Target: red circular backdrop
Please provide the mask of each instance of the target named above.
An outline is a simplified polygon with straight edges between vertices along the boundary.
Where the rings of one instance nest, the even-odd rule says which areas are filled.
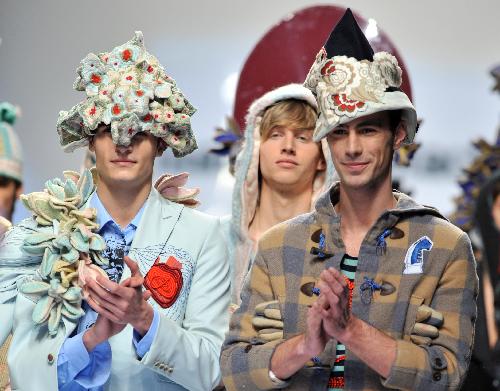
[[[294,82],[299,83],[303,82],[318,52],[326,41],[333,27],[345,13],[346,8],[335,6],[315,6],[304,9],[292,14],[280,22],[267,32],[257,44],[246,61],[240,74],[236,94],[233,115],[241,129],[244,129],[244,118],[251,103],[266,92],[283,85]],[[398,51],[385,33],[377,25],[378,35],[367,38],[375,52],[386,51],[397,57],[399,64],[403,71],[403,80],[401,88],[412,100],[410,81],[406,67]],[[369,22],[354,12],[354,14],[362,30],[366,31]]]

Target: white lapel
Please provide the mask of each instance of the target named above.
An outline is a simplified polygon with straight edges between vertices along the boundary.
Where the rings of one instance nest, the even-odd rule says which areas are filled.
[[[165,199],[153,187],[147,200],[144,212],[131,245],[130,253],[130,257],[135,260],[141,265],[141,261],[135,258],[134,251],[148,247],[150,255],[149,256],[152,260],[156,259],[166,245],[173,230],[180,217],[181,213],[185,205],[177,204]],[[130,269],[125,265],[124,270],[121,281],[130,276]]]

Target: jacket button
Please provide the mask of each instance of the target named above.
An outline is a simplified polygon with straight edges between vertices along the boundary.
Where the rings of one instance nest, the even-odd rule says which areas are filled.
[[[442,360],[440,358],[436,358],[434,361],[437,367],[441,368],[442,366]]]
[[[173,371],[173,367],[169,367],[167,370],[167,373],[171,374]]]
[[[49,353],[47,357],[47,360],[50,365],[52,365],[54,362],[54,358],[53,354]]]
[[[433,375],[433,380],[438,381],[442,380],[441,379],[441,373],[437,372],[434,372]]]

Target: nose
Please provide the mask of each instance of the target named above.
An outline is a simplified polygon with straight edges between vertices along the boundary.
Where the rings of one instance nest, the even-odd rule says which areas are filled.
[[[121,144],[117,144],[115,145],[116,153],[120,155],[124,154],[128,154],[131,152],[132,148],[132,143],[131,143],[127,146]]]
[[[295,136],[292,132],[286,132],[284,137],[283,138],[283,144],[281,152],[288,155],[296,155]]]
[[[357,132],[351,131],[350,130],[347,140],[347,144],[346,153],[349,157],[354,158],[359,156],[362,152],[362,146],[360,138]]]

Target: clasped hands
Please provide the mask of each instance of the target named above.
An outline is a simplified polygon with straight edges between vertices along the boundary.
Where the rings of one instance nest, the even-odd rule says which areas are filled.
[[[312,353],[311,356],[315,356],[318,352],[322,352],[329,339],[333,337],[342,341],[351,324],[358,320],[351,315],[349,304],[349,292],[346,278],[333,267],[322,272],[316,286],[320,288],[320,295],[314,304],[309,308],[307,316],[307,325],[305,335],[305,344]],[[260,338],[265,341],[271,341],[283,338],[283,320],[278,301],[275,300],[261,303],[255,307],[255,313],[252,323]],[[439,336],[439,328],[443,325],[443,314],[423,304],[418,307],[415,322],[411,332],[410,338],[412,342],[418,345],[427,345]]]
[[[354,319],[351,315],[351,310],[349,302],[349,289],[346,278],[337,270],[333,268],[329,268],[322,271],[317,286],[320,290],[320,294],[318,298],[309,308],[306,321],[307,325],[305,336],[305,345],[311,353],[311,356],[315,356],[321,353],[324,349],[327,342],[332,338],[342,340],[351,326]]]
[[[88,351],[92,351],[94,347],[120,332],[129,324],[142,336],[148,331],[153,319],[153,308],[149,305],[147,301],[151,296],[151,292],[142,290],[142,286],[144,279],[136,262],[125,255],[124,260],[131,272],[131,276],[118,284],[102,276],[98,276],[95,280],[90,279],[86,283],[89,295],[87,301],[90,307],[99,314],[93,326],[87,330],[83,337],[83,341]]]

